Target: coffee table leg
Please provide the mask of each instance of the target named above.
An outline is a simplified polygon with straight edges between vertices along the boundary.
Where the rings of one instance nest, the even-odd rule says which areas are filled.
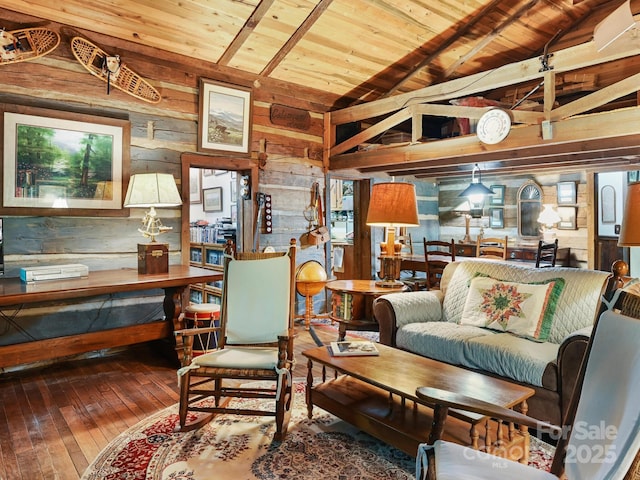
[[[339,322],[339,330],[338,341],[344,341],[346,336],[346,329],[347,331],[346,324],[343,322]]]
[[[308,368],[306,390],[306,399],[308,414],[308,418],[311,419],[312,417],[313,406],[311,397],[313,384],[313,372],[312,374],[313,363],[311,359],[308,359]]]

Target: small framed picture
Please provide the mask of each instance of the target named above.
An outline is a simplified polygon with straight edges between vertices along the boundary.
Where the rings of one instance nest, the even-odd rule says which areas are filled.
[[[201,177],[202,173],[201,169],[195,168],[190,168],[189,173],[189,200],[190,204],[198,204],[202,203],[201,192],[201,188],[202,182]]]
[[[489,208],[489,224],[490,228],[500,228],[498,229],[504,228],[504,208]]]
[[[491,205],[496,205],[500,206],[504,205],[505,197],[505,192],[506,188],[505,185],[491,185],[490,188],[494,193],[494,195],[489,196]]]
[[[575,182],[558,182],[557,185],[557,201],[558,205],[574,205],[577,203],[576,184]]]
[[[635,183],[639,181],[639,173],[640,173],[637,169],[633,171],[628,171],[627,174],[627,183]]]
[[[557,212],[561,219],[558,223],[558,229],[563,230],[577,230],[577,207],[573,206],[569,207],[563,206],[557,206]]]
[[[222,195],[223,187],[212,187],[214,188],[203,189],[203,210],[206,212],[219,212],[223,210]]]

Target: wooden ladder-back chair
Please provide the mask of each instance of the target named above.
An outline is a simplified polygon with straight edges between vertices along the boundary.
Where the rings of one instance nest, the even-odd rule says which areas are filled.
[[[439,289],[440,284],[440,280],[445,267],[451,262],[455,261],[455,243],[452,238],[450,242],[440,241],[428,241],[424,238],[425,265],[427,290]]]
[[[509,409],[496,408],[493,404],[443,391],[425,387],[418,388],[416,395],[434,405],[435,416],[445,419],[449,408],[474,412],[535,429],[539,432],[549,432],[559,438],[550,472],[541,470],[434,438],[441,429],[434,427],[429,443],[419,445],[416,467],[416,479],[485,479],[550,480],[554,479],[627,480],[637,479],[640,443],[640,346],[640,319],[623,314],[628,308],[640,313],[640,298],[627,295],[616,305],[622,305],[622,309],[605,311],[599,316],[590,339],[581,368],[572,403],[568,409],[563,427],[548,424]]]
[[[412,291],[425,290],[427,284],[426,277],[418,275],[415,270],[403,270],[399,280],[409,287]],[[406,228],[400,228],[400,234],[397,239],[402,246],[400,251],[400,255],[406,255],[413,256],[414,254],[413,241],[410,233],[406,232]]]
[[[176,337],[184,351],[183,367],[179,370],[180,394],[179,416],[181,430],[197,428],[210,420],[215,413],[275,416],[276,422],[275,440],[282,441],[287,431],[293,397],[291,374],[294,358],[293,344],[294,332],[295,264],[295,240],[291,240],[291,245],[286,252],[264,253],[237,253],[236,258],[226,255],[224,261],[223,298],[217,348],[202,355],[193,357],[191,351],[194,335],[206,333],[207,328],[186,329],[176,332]],[[275,399],[275,408],[267,411],[230,407],[229,400],[234,397]],[[197,419],[188,423],[190,412],[204,412],[208,415],[191,415]]]
[[[484,238],[478,237],[476,248],[476,257],[488,259],[501,260],[507,260],[507,253],[508,235],[503,238],[494,238],[486,237]]]
[[[539,240],[536,255],[536,268],[555,267],[558,248],[558,239],[554,239],[556,241],[547,243],[542,240]]]

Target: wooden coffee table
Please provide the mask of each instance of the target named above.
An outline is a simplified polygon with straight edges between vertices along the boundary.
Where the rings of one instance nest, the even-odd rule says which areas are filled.
[[[308,414],[311,419],[314,404],[323,409],[415,457],[418,444],[427,441],[433,425],[434,410],[416,396],[415,391],[420,385],[437,388],[476,398],[508,408],[517,407],[523,413],[527,412],[526,400],[534,394],[533,389],[453,366],[381,344],[376,344],[380,354],[376,356],[333,357],[328,346],[322,346],[301,352],[308,360],[308,373],[306,395]],[[442,439],[469,446],[525,463],[529,460],[529,434],[525,427],[517,428],[511,424],[500,424],[482,415],[450,409],[445,424]],[[323,365],[323,377],[321,383],[315,385],[312,370],[314,363]],[[326,366],[334,371],[334,375],[328,377]]]

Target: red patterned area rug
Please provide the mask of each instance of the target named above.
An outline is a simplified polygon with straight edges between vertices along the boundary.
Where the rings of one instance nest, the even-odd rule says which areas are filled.
[[[177,421],[177,405],[167,408],[134,426],[114,439],[93,462],[83,475],[82,480],[114,479],[193,480],[228,479],[247,480],[257,479],[338,480],[391,479],[414,479],[415,459],[362,432],[315,406],[313,418],[308,420],[304,396],[304,382],[297,381],[295,385],[296,392],[289,432],[283,442],[272,442],[274,428],[273,417],[252,417],[232,415],[219,415],[208,424],[196,431],[173,433]],[[550,450],[539,448],[533,444],[531,458],[535,465],[546,469],[550,463]],[[244,400],[232,400],[260,407],[261,400]]]

